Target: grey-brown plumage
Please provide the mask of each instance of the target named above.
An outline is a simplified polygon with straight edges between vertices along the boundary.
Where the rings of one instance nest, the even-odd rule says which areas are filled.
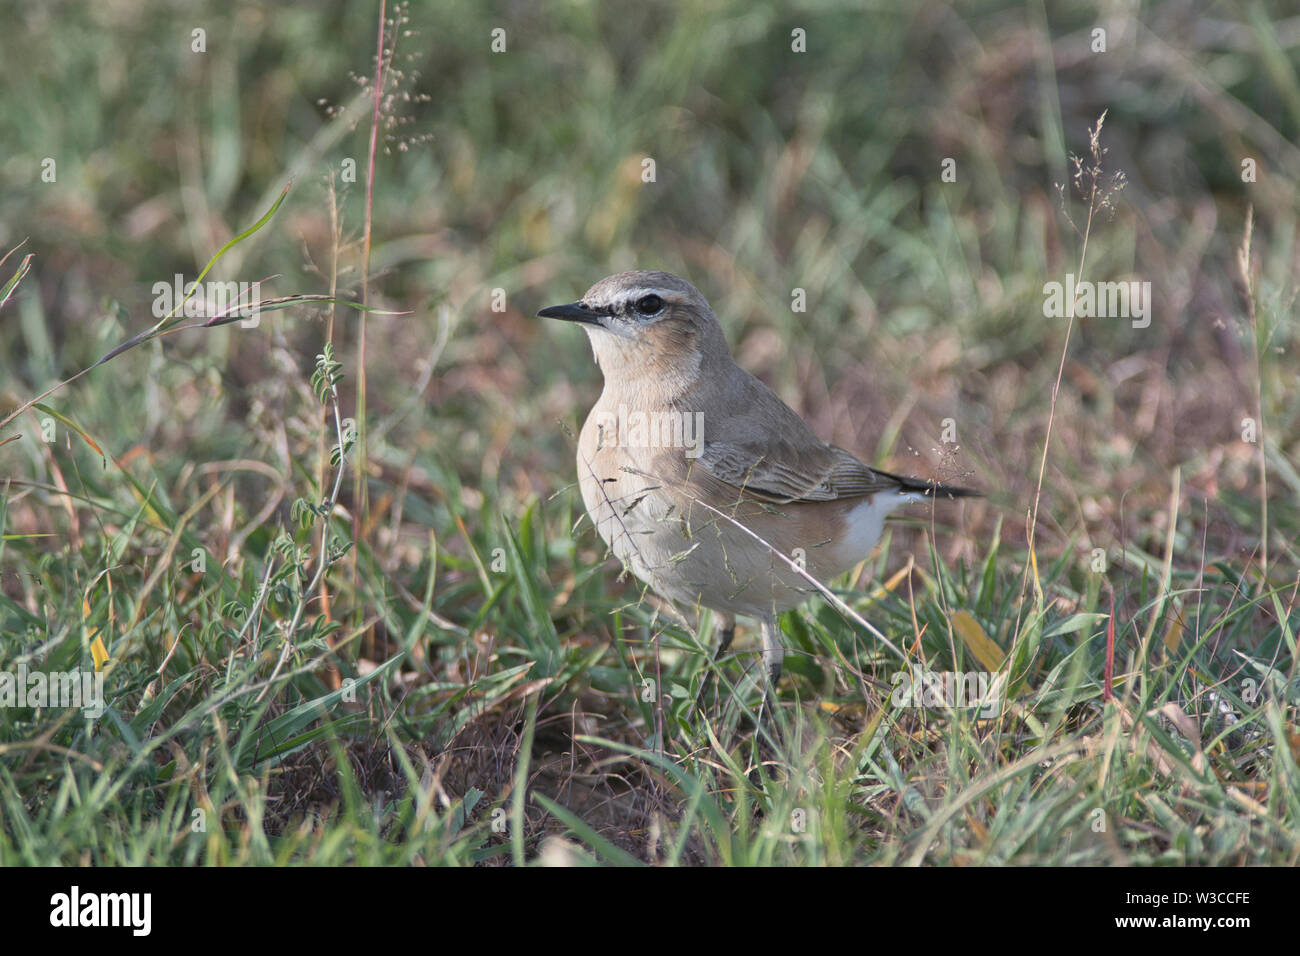
[[[581,432],[578,450],[579,482],[585,506],[598,532],[628,569],[662,595],[685,606],[712,608],[730,621],[737,614],[761,620],[765,661],[773,681],[779,676],[783,653],[774,617],[802,600],[812,588],[802,570],[825,582],[866,558],[880,536],[886,516],[906,501],[975,495],[973,491],[894,475],[871,468],[849,452],[821,440],[773,391],[734,363],[717,319],[699,291],[685,280],[664,272],[636,271],[609,276],[592,286],[579,302],[542,310],[539,314],[584,324],[606,383]],[[675,441],[651,441],[671,425]]]

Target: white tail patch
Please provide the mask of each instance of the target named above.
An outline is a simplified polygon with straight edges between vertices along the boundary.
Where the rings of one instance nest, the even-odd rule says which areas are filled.
[[[928,500],[924,495],[914,492],[900,492],[880,492],[869,498],[865,499],[849,512],[846,532],[836,548],[836,561],[847,569],[867,557],[880,539],[886,518],[899,507],[910,502]]]

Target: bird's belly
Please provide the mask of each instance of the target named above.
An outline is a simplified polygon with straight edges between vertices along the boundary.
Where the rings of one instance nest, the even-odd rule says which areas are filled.
[[[814,575],[830,577],[842,571],[825,542],[805,539],[800,518],[751,503],[742,508],[709,508],[685,483],[636,471],[637,463],[622,449],[610,446],[579,457],[580,487],[588,513],[602,539],[628,570],[663,596],[687,607],[705,607],[732,614],[760,616],[793,608],[816,589],[790,562]]]

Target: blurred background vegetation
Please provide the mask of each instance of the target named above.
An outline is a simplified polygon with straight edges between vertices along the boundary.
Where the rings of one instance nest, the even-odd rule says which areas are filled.
[[[4,773],[10,815],[37,822],[0,844],[18,860],[308,858],[319,835],[285,838],[309,807],[355,806],[388,791],[449,816],[427,858],[490,859],[493,839],[480,828],[462,857],[451,833],[470,832],[467,793],[509,801],[520,734],[538,732],[534,754],[565,753],[581,731],[643,744],[662,721],[627,689],[665,639],[679,720],[702,666],[697,644],[617,575],[580,511],[573,460],[576,433],[601,384],[583,334],[532,317],[616,270],[655,267],[690,278],[712,302],[741,363],[774,387],[823,436],[888,469],[983,487],[989,498],[903,523],[846,591],[894,582],[868,618],[956,670],[948,603],[969,604],[995,642],[1013,650],[1026,626],[1027,531],[1049,417],[1054,421],[1035,535],[1041,674],[1085,646],[1088,693],[1059,706],[1063,728],[1099,699],[1107,593],[1116,595],[1120,661],[1145,666],[1151,623],[1177,676],[1135,707],[1201,698],[1248,656],[1294,676],[1300,429],[1295,316],[1300,114],[1300,19],[1290,2],[663,3],[440,2],[389,6],[390,70],[381,90],[367,301],[396,315],[302,307],[262,315],[260,324],[164,335],[122,355],[46,399],[104,453],[59,424],[57,442],[41,441],[42,411],[26,412],[0,433],[0,454],[0,667],[31,656],[76,666],[104,642],[116,716],[98,731],[58,715],[8,712],[0,739],[25,761]],[[0,315],[0,417],[152,324],[153,283],[196,272],[294,184],[273,220],[219,261],[210,278],[263,282],[263,295],[361,294],[378,4],[104,2],[3,4],[0,247],[35,259]],[[1052,414],[1067,322],[1043,317],[1043,285],[1079,271],[1088,203],[1071,182],[1102,112],[1103,184],[1126,183],[1090,226],[1084,276],[1152,283],[1152,323],[1080,318],[1073,326]],[[308,381],[327,340],[341,363],[340,416],[361,420],[365,502],[351,455],[330,529],[352,548],[307,595],[323,523],[300,527],[292,503],[327,496],[332,426]],[[158,828],[109,853],[89,810],[79,827],[51,810],[62,755],[27,746],[38,737],[88,755]],[[1130,802],[1133,837],[1097,842],[1087,859],[1285,860],[1297,845],[1224,836],[1222,847],[1177,842],[1172,821]],[[169,836],[186,818],[184,789],[211,794],[223,759],[236,768],[228,832],[247,828],[253,789],[278,794],[268,853]],[[876,807],[894,788],[855,764],[847,797],[860,860],[896,858],[924,825]],[[860,647],[823,608],[789,621],[800,693],[810,700],[846,687],[825,665],[831,649]],[[1069,861],[1078,818],[1062,811],[1047,832],[1028,822],[1006,846],[968,833],[975,860]],[[262,743],[272,722],[397,656],[397,666],[323,724],[287,720],[272,766]],[[618,831],[617,845],[650,860],[637,826],[662,804],[602,777],[590,797],[634,794],[591,826]],[[284,641],[272,624],[307,601],[288,670],[272,673]],[[1295,712],[1284,709],[1265,737],[1285,759]],[[726,858],[697,833],[681,859]],[[935,753],[924,735],[911,740],[909,771]],[[971,754],[1000,755],[971,724]],[[204,573],[181,566],[197,547],[209,557]],[[924,794],[941,805],[952,766]],[[827,842],[785,861],[827,860]],[[346,733],[378,744],[330,750]],[[1259,768],[1232,758],[1238,785]],[[263,576],[284,588],[259,604]],[[529,817],[529,840],[556,823]]]

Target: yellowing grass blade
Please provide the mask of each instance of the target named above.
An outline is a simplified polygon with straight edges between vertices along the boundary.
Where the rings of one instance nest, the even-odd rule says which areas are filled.
[[[1005,658],[1005,654],[999,646],[989,638],[982,627],[970,613],[964,609],[955,611],[950,618],[953,627],[966,647],[987,671],[994,672],[1000,669]]]
[[[95,672],[101,671],[105,663],[110,659],[105,644],[100,636],[98,627],[94,627],[89,630],[88,635]],[[89,617],[92,612],[88,601],[83,598],[83,619]]]

